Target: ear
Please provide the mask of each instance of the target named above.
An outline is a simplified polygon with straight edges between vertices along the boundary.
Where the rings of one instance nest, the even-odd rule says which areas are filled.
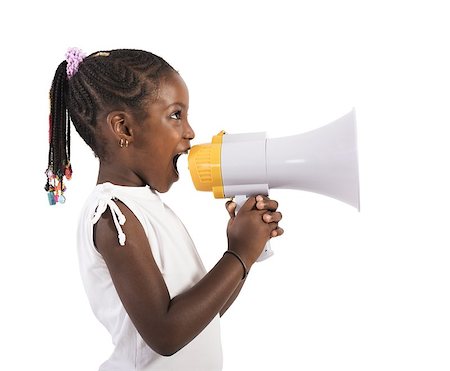
[[[107,122],[108,126],[112,133],[116,138],[118,142],[121,140],[125,140],[130,144],[133,140],[133,133],[132,122],[131,118],[129,114],[123,111],[111,111],[107,116]]]

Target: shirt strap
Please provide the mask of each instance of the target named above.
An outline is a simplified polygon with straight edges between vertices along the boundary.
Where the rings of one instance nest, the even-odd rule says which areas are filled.
[[[101,189],[99,193],[98,202],[97,206],[91,219],[92,224],[95,225],[106,210],[109,207],[112,217],[114,223],[118,234],[118,240],[120,245],[123,246],[125,245],[126,237],[121,227],[126,221],[125,217],[117,205],[115,201],[117,201],[117,198],[113,196],[111,191],[107,189]]]

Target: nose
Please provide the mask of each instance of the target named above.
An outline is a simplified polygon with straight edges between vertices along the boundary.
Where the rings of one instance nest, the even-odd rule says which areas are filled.
[[[187,120],[186,119],[184,129],[184,133],[183,137],[186,139],[190,140],[194,139],[195,135],[195,133],[194,131]]]

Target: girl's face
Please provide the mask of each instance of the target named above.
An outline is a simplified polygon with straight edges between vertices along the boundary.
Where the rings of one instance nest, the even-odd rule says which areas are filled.
[[[195,134],[188,122],[189,94],[185,83],[179,74],[174,72],[163,78],[160,83],[158,98],[149,105],[147,118],[138,126],[138,131],[134,137],[133,147],[134,152],[135,173],[143,182],[159,192],[166,192],[179,177],[176,165],[179,156],[186,153],[190,148],[190,140],[194,138]]]

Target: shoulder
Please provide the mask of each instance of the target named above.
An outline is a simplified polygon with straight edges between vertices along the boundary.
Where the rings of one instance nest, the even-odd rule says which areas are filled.
[[[148,240],[142,225],[134,213],[130,208],[121,201],[116,199],[106,205],[106,212],[102,213],[94,227],[94,243],[96,248],[103,256],[107,261],[115,258],[121,259],[139,251],[151,252]]]

